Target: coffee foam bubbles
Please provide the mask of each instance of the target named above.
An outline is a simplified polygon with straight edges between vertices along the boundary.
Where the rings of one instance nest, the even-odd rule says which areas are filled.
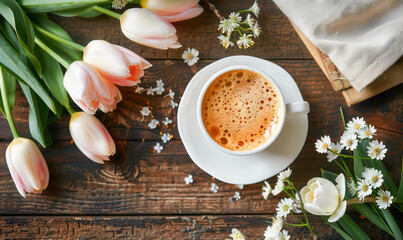
[[[210,135],[218,144],[227,149],[233,151],[245,151],[255,149],[269,140],[275,132],[282,112],[279,95],[271,83],[263,76],[255,72],[247,70],[235,70],[222,74],[212,82],[205,93],[202,104],[202,116],[204,125]]]

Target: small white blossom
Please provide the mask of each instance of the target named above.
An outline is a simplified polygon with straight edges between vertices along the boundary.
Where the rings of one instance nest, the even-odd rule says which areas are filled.
[[[158,95],[161,95],[165,90],[166,89],[162,86],[158,86],[152,90]]]
[[[276,239],[280,232],[283,227],[284,221],[281,217],[277,216],[276,218],[272,218],[272,225],[270,225],[267,227],[265,232],[264,235],[266,237],[265,239],[269,240]]]
[[[229,16],[229,19],[233,21],[233,22],[237,24],[237,27],[242,20],[242,18],[240,14],[240,13],[231,12]]]
[[[153,96],[154,94],[154,88],[150,87],[146,89],[146,94],[149,95]]]
[[[279,194],[279,193],[283,191],[284,185],[283,181],[279,180],[278,180],[273,190],[272,189],[272,194],[275,196]]]
[[[129,0],[114,0],[112,3],[112,8],[117,9],[121,9],[125,7],[127,5],[128,1]]]
[[[163,151],[163,145],[162,147],[158,141],[154,146],[154,149],[156,153],[161,153],[162,149]]]
[[[163,124],[167,126],[167,125],[172,124],[173,121],[171,120],[167,117],[164,118],[166,119],[162,121]]]
[[[211,191],[215,193],[217,193],[217,191],[219,188],[219,186],[214,183],[211,183],[210,191]]]
[[[258,38],[261,32],[261,28],[256,21],[252,27],[251,27],[253,34],[255,38]]]
[[[360,139],[364,139],[367,138],[372,139],[374,134],[375,135],[376,135],[375,133],[377,130],[373,127],[375,126],[370,125],[366,127],[359,130],[358,132],[358,136]]]
[[[364,172],[363,171],[362,176],[371,186],[371,187],[375,189],[381,186],[384,180],[383,179],[383,175],[381,171],[374,168],[366,168]]]
[[[329,149],[327,152],[327,156],[328,162],[331,162],[337,158],[338,156],[339,155],[335,154],[336,153],[340,153],[341,152],[343,148],[338,141],[336,144],[332,143],[330,144]],[[333,152],[334,152],[335,152],[334,154]],[[330,150],[332,151],[329,151]]]
[[[227,49],[230,47],[234,46],[234,44],[231,40],[230,42],[230,36],[229,34],[225,36],[223,35],[221,35],[217,38],[220,40],[220,44]]]
[[[392,203],[393,198],[394,198],[389,191],[379,190],[378,192],[378,196],[376,198],[377,200],[375,201],[380,209],[385,209],[389,207]]]
[[[303,212],[301,210],[301,201],[298,193],[297,195],[296,193],[295,198],[296,196],[296,200],[294,200],[293,209],[291,210],[295,213],[299,213]]]
[[[370,195],[372,193],[372,189],[368,182],[364,179],[361,179],[358,183],[357,189],[358,191],[358,198],[362,201],[364,200],[366,196]]]
[[[267,181],[265,181],[263,186],[262,189],[262,194],[264,199],[267,200],[270,193],[271,193],[272,189],[270,185]]]
[[[383,141],[379,142],[376,140],[369,142],[368,150],[368,154],[372,159],[383,160],[384,156],[385,158],[385,152],[386,154],[387,150],[383,144]]]
[[[148,124],[148,126],[150,129],[154,129],[158,126],[159,122],[158,120],[154,119],[152,119]]]
[[[157,80],[156,79],[156,83],[157,87],[163,87],[164,85],[163,80],[161,79]]]
[[[278,204],[276,209],[277,213],[277,216],[285,218],[290,212],[293,208],[294,201],[290,198],[283,198]]]
[[[136,85],[135,93],[141,94],[144,90],[144,88],[139,86],[140,85]]]
[[[151,112],[151,110],[147,107],[143,107],[141,111],[139,112],[144,116],[149,116]]]
[[[234,228],[233,228],[231,232],[230,237],[232,237],[232,240],[245,240],[244,236],[242,234],[238,229]]]
[[[352,150],[352,151],[357,148],[358,142],[357,137],[354,133],[347,131],[345,131],[341,138],[340,142],[342,147],[343,147],[347,150]]]
[[[252,35],[253,34],[242,34],[244,35],[240,36],[238,41],[236,42],[239,48],[245,48],[245,49],[250,47],[250,46],[254,44],[254,41],[251,39]]]
[[[219,26],[218,25],[218,30],[219,30],[223,33],[231,34],[230,33],[236,28],[239,26],[239,23],[236,22],[231,19],[223,19],[225,20],[221,20]]]
[[[182,58],[185,60],[183,61],[189,65],[187,66],[191,66],[198,62],[199,58],[198,59],[199,51],[193,48],[188,48],[188,50],[184,50],[182,56]]]
[[[318,139],[315,144],[316,150],[317,152],[322,153],[326,153],[328,149],[331,144],[331,140],[329,136],[325,135],[326,136],[321,137],[321,139]]]
[[[161,136],[161,141],[162,139],[163,143],[167,143],[168,142],[171,140],[171,136],[173,136],[168,133],[163,133]]]
[[[248,13],[246,18],[243,23],[249,25],[250,27],[254,27],[253,26],[255,22],[255,19],[251,17],[251,15],[252,14]]]
[[[277,239],[282,240],[288,240],[290,239],[290,235],[288,234],[288,230],[287,232],[284,228],[279,234],[279,238]]]
[[[230,197],[230,201],[235,202],[241,199],[240,193],[239,192],[235,192],[234,196],[231,198]]]
[[[163,97],[171,97],[169,98],[174,99],[175,93],[176,92],[174,92],[170,89],[169,88],[169,93]]]
[[[252,6],[248,9],[248,11],[253,12],[256,17],[258,17],[258,16],[260,12],[260,8],[257,3],[257,0],[256,0]]]
[[[188,175],[188,176],[184,178],[184,180],[187,185],[191,183],[193,183],[193,179],[192,175]]]
[[[289,168],[283,171],[278,174],[278,179],[282,181],[286,179],[287,178],[289,178],[292,172],[293,171]]]
[[[174,102],[171,98],[170,104],[169,102],[169,106],[173,107],[171,108],[174,109],[177,107],[178,107],[178,103]]]
[[[347,130],[354,133],[358,132],[361,129],[366,127],[366,122],[365,124],[364,118],[363,118],[355,117],[357,118],[353,118],[351,122],[350,120],[347,124]]]
[[[358,190],[354,182],[355,181],[349,180],[351,181],[348,181],[347,185],[349,192],[353,195],[355,195],[356,194]]]

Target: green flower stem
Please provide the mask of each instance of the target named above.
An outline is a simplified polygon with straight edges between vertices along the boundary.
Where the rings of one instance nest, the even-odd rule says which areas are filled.
[[[113,11],[103,8],[99,6],[95,6],[94,5],[93,10],[95,10],[99,12],[109,16],[115,18],[119,20],[121,16],[121,14],[119,14]]]
[[[357,158],[370,160],[370,158],[360,157],[356,157],[354,156],[341,154],[336,152],[331,149],[329,149],[327,150],[339,156],[347,158]]]
[[[73,115],[75,112],[73,108],[70,107],[72,106],[65,106],[66,109],[70,115]]]
[[[6,118],[8,122],[14,138],[18,138],[19,136],[18,132],[15,125],[9,106],[7,95],[5,80],[2,73],[1,66],[0,68],[0,78],[1,96],[3,101]]]
[[[346,170],[349,172],[349,176],[353,179],[354,179],[354,176],[347,165],[344,158],[342,157],[340,157],[343,164]]]
[[[292,212],[293,211],[290,212],[291,216],[293,216],[294,219],[300,223],[306,225],[306,223],[305,223],[301,220],[296,217]]]
[[[294,200],[296,200],[294,196],[293,196],[284,188],[283,187],[283,192],[285,192],[288,196]]]
[[[241,37],[242,36],[243,36],[240,30],[240,27],[237,27],[237,30]]]
[[[37,31],[50,38],[54,40],[59,42],[76,49],[83,52],[85,47],[79,44],[67,39],[61,37],[39,26],[40,25],[33,24],[33,26]]]
[[[64,68],[68,69],[69,65],[70,65],[65,59],[60,56],[46,45],[46,44],[42,42],[39,38],[35,37],[35,43],[44,50],[57,61],[62,65],[63,65]]]
[[[300,193],[297,191],[298,196],[300,200],[301,205],[301,209],[304,215],[306,223],[306,226],[310,231],[315,238],[316,240],[318,237],[316,233],[315,233],[310,225],[308,217],[306,211],[304,207],[304,204],[301,197]]]
[[[340,111],[343,123],[344,129],[345,131],[346,129],[346,125],[344,115],[342,108],[343,107],[340,107]]]
[[[339,162],[336,161],[338,160],[334,160],[334,161],[347,175],[351,178],[352,178],[351,174],[345,169],[344,168],[342,165],[341,166]]]
[[[291,226],[300,227],[307,226],[307,224],[298,224],[284,223],[287,225]]]

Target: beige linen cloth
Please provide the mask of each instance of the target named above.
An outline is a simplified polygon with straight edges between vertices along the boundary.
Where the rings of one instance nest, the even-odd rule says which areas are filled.
[[[374,80],[400,58],[403,54],[403,0],[273,0],[275,3],[283,12],[316,47],[329,56],[329,57],[345,77],[348,79],[355,90],[360,91]]]

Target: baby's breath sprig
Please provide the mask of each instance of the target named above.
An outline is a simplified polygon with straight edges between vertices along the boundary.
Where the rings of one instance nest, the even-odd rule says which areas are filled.
[[[242,10],[235,12],[231,12],[228,18],[224,18],[213,5],[206,0],[210,7],[220,19],[220,22],[218,26],[218,30],[223,33],[218,36],[220,43],[224,48],[228,49],[228,48],[236,45],[240,48],[247,48],[251,47],[255,43],[254,38],[258,38],[262,30],[257,21],[257,19],[253,18],[251,13],[253,13],[256,18],[258,17],[260,10],[256,0],[250,8]],[[241,13],[247,13],[245,20],[241,15]],[[231,36],[235,40],[231,42]]]

